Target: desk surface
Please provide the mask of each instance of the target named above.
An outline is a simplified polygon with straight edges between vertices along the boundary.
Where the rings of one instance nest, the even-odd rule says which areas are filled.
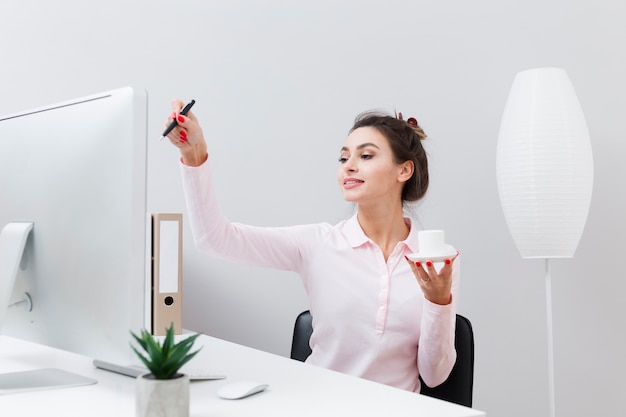
[[[331,371],[272,354],[203,335],[196,342],[204,347],[190,364],[193,368],[210,369],[212,373],[228,375],[226,380],[196,381],[191,383],[190,417],[208,416],[336,416],[353,415],[378,417],[382,415],[403,416],[471,417],[486,416],[483,412]],[[0,373],[52,367],[59,368],[99,380],[96,385],[23,393],[0,395],[0,411],[12,411],[21,416],[59,415],[68,416],[134,416],[134,379],[95,368],[90,358],[0,335]],[[220,386],[235,380],[254,380],[270,384],[265,392],[240,400],[222,400],[215,393]]]

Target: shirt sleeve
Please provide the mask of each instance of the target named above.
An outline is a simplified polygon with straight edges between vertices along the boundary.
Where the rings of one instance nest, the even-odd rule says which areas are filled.
[[[306,235],[306,227],[257,227],[231,222],[227,219],[220,209],[211,180],[210,161],[208,160],[199,167],[191,167],[181,163],[183,186],[193,238],[198,249],[211,252],[223,258],[247,264],[285,270],[298,271],[302,264],[301,248],[299,242],[303,241],[302,235]]]
[[[448,377],[456,361],[456,351],[454,345],[455,338],[456,310],[458,295],[460,272],[460,256],[456,256],[452,276],[452,301],[447,305],[438,305],[424,299],[423,313],[421,321],[421,329],[417,357],[418,369],[423,381],[430,387],[434,387],[444,382]]]

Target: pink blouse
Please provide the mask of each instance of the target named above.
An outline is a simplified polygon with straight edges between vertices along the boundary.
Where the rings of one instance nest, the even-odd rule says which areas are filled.
[[[455,362],[454,334],[460,271],[460,257],[454,261],[452,292],[452,303],[439,306],[426,300],[404,256],[417,251],[417,231],[406,218],[410,231],[406,240],[398,243],[386,263],[379,247],[364,234],[355,215],[335,225],[325,223],[285,227],[257,227],[230,222],[221,211],[212,186],[210,164],[209,160],[199,167],[190,167],[180,163],[190,223],[195,243],[200,250],[212,252],[223,258],[258,266],[294,271],[300,275],[309,298],[314,330],[310,342],[312,350],[308,363],[411,391],[420,392],[419,374],[430,387],[444,382]]]

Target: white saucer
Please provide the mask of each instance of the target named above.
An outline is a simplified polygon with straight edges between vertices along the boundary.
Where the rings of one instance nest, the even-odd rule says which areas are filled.
[[[453,259],[457,253],[456,249],[450,246],[448,246],[445,251],[446,252],[436,254],[432,253],[423,253],[419,252],[406,255],[411,261],[415,262],[419,261],[420,262],[432,261],[433,262],[443,262],[447,259]]]

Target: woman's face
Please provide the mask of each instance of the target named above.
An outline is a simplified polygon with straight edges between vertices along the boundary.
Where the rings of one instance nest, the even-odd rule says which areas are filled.
[[[403,184],[409,179],[413,171],[411,161],[399,165],[394,162],[394,155],[386,137],[376,129],[371,127],[362,127],[353,131],[347,138],[344,145],[341,149],[339,158],[340,166],[338,172],[338,181],[345,200],[361,205],[379,202],[400,201]]]

